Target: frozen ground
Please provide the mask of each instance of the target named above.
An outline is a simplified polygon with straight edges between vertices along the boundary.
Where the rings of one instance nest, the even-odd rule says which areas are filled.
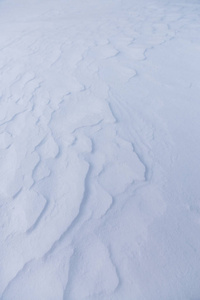
[[[200,300],[200,295],[200,1],[130,0],[0,0],[0,300]]]

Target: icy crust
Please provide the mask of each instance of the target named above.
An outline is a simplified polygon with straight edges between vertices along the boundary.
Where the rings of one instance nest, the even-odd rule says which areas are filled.
[[[132,299],[143,300],[196,299],[200,296],[199,283],[200,278],[199,257],[200,244],[198,238],[200,219],[198,174],[199,148],[199,105],[197,100],[199,73],[199,29],[198,20],[199,6],[195,2],[121,1],[63,1],[19,0],[17,4],[12,0],[0,1],[0,14],[2,33],[0,44],[0,261],[0,300],[100,300]],[[185,147],[183,135],[185,131],[193,154]],[[185,177],[185,163],[191,175]],[[188,53],[193,53],[193,61],[188,57]]]

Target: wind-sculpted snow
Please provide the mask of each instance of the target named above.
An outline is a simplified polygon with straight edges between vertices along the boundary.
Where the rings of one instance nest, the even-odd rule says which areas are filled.
[[[194,1],[118,1],[106,0],[98,1],[31,0],[23,1],[4,0],[0,2],[0,23],[1,27],[0,50],[0,259],[0,300],[122,300],[153,300],[168,299],[192,300],[200,298],[200,242],[199,235],[200,213],[199,199],[200,123],[199,86],[200,44],[199,3]]]

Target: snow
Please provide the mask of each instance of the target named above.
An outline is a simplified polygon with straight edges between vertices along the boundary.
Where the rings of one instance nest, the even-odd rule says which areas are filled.
[[[0,300],[156,300],[200,300],[200,189],[199,180],[200,158],[200,84],[200,20],[200,1],[174,0],[84,0],[1,0],[0,5],[0,241]]]

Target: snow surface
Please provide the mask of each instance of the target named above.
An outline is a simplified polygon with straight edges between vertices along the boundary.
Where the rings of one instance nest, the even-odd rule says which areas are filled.
[[[200,59],[200,2],[193,0],[136,0],[0,0],[0,300],[191,300],[200,300]]]

